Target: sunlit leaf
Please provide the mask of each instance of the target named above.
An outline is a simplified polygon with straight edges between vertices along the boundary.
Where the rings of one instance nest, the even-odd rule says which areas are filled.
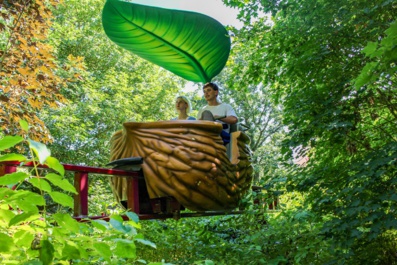
[[[6,227],[9,224],[10,220],[14,218],[15,214],[10,210],[0,209],[0,223],[2,227]]]
[[[110,39],[118,45],[153,63],[158,65],[188,80],[196,82],[208,82],[221,71],[226,63],[230,50],[230,38],[227,31],[219,22],[212,18],[198,13],[147,6],[115,0],[108,0],[103,9],[102,21],[105,32]]]
[[[40,164],[43,164],[46,160],[51,154],[50,150],[48,149],[46,145],[32,140],[30,139],[28,139],[29,145],[31,149],[32,149],[39,159]]]
[[[23,141],[24,140],[23,137],[19,136],[5,136],[4,138],[0,139],[0,151],[2,151],[6,149],[10,148]]]
[[[9,236],[3,233],[0,233],[0,252],[6,252],[13,248],[14,248],[13,243],[13,239]]]
[[[24,209],[22,203],[24,202],[32,206],[33,205],[45,205],[45,201],[43,197],[40,195],[36,193],[29,191],[25,190],[21,190],[15,193],[14,193],[12,197],[10,197],[10,204],[12,200],[13,201],[17,204],[20,209],[27,211],[35,211],[36,209],[29,207],[28,209]]]
[[[49,240],[42,240],[41,243],[41,247],[39,251],[40,255],[40,260],[44,263],[42,264],[47,265],[52,264],[52,263],[54,256],[54,251],[55,253],[54,247]]]
[[[59,160],[51,156],[47,158],[46,163],[47,164],[49,168],[56,170],[62,176],[64,176],[65,171],[63,166],[59,161]]]
[[[30,212],[34,212],[38,213],[39,211],[39,210],[35,204],[35,203],[32,202],[27,200],[20,200],[18,201],[14,201],[9,204],[11,207],[18,208],[23,211]],[[43,202],[41,205],[45,204],[44,203],[44,199]]]
[[[42,216],[40,215],[35,212],[23,212],[23,213],[16,215],[10,220],[9,225],[10,226],[12,226],[18,224],[22,222],[27,222],[38,219]]]
[[[1,156],[0,157],[0,162],[3,161],[24,161],[28,159],[24,156],[19,154],[11,153],[12,154],[8,154]]]
[[[19,122],[22,129],[26,132],[28,132],[29,128],[29,126],[28,122],[24,120],[20,120]]]
[[[94,249],[97,250],[98,253],[107,260],[111,259],[112,253],[109,246],[105,243],[99,242],[93,244]]]
[[[375,42],[368,42],[367,46],[364,48],[362,52],[367,56],[369,56],[369,57],[376,51],[377,47],[378,44]]]
[[[45,176],[45,178],[48,180],[53,184],[66,191],[68,191],[77,194],[75,187],[71,184],[70,184],[68,180],[54,173],[50,173]]]
[[[2,177],[0,177],[0,185],[8,185],[15,184],[29,177],[29,175],[23,172],[17,172],[9,174],[8,174]]]
[[[63,206],[69,207],[72,208],[74,207],[74,203],[73,198],[65,194],[58,192],[49,192],[48,194],[50,195],[54,202],[61,204]]]
[[[15,233],[13,237],[15,241],[16,245],[27,248],[30,247],[32,242],[34,238],[34,232],[32,231],[20,230]]]
[[[80,228],[79,227],[79,223],[68,214],[57,213],[53,215],[54,220],[56,220],[58,224],[59,225],[70,231],[74,233],[78,233]]]
[[[47,192],[51,192],[52,190],[52,189],[49,183],[44,179],[39,178],[35,177],[33,179],[32,177],[29,181],[32,185],[39,189]]]

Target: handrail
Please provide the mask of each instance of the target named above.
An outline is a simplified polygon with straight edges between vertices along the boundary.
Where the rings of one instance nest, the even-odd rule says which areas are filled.
[[[98,174],[110,175],[121,176],[129,176],[138,177],[138,173],[137,171],[118,169],[106,168],[96,167],[81,165],[67,164],[61,163],[66,171],[75,172],[84,172]],[[34,163],[32,162],[22,162],[22,163],[18,161],[4,161],[0,163],[8,166],[21,167],[34,167]],[[48,166],[40,164],[35,165],[39,168],[46,169],[48,168]]]
[[[62,164],[65,170],[65,171],[74,172],[74,185],[77,192],[74,196],[74,206],[73,217],[78,220],[86,218],[90,219],[88,212],[88,189],[89,185],[88,176],[90,174],[98,174],[125,177],[127,178],[127,188],[129,196],[127,201],[128,207],[133,211],[139,213],[139,196],[138,181],[143,178],[142,172],[139,170],[127,170],[96,167],[68,164]],[[0,163],[0,177],[10,173],[16,172],[18,167],[33,167],[35,166],[33,162],[22,163],[18,161],[4,161]],[[35,167],[42,169],[50,169],[45,165],[39,164]]]

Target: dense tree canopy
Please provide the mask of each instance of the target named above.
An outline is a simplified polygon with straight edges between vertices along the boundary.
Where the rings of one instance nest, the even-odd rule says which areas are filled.
[[[245,40],[255,39],[257,45],[252,53],[257,57],[250,62],[251,68],[247,74],[252,78],[270,86],[273,99],[283,105],[283,123],[288,129],[288,140],[284,141],[286,159],[292,156],[292,151],[299,147],[311,159],[306,167],[291,168],[288,183],[289,189],[307,192],[307,200],[315,212],[331,217],[324,227],[324,236],[335,236],[348,247],[355,246],[362,251],[367,240],[382,239],[389,230],[397,228],[395,187],[396,177],[396,64],[396,7],[394,1],[249,1],[223,1],[241,9],[241,16],[246,22],[246,26],[240,33]],[[272,27],[267,26],[262,19],[256,17],[262,13],[271,13]]]
[[[2,15],[0,22],[1,37],[0,46],[0,74],[1,78],[0,113],[0,126],[5,133],[12,134],[19,132],[18,120],[27,120],[32,126],[32,137],[46,142],[51,140],[45,124],[37,115],[38,111],[47,106],[53,108],[65,103],[67,99],[60,93],[60,89],[68,83],[73,81],[74,77],[78,76],[79,61],[69,55],[63,64],[59,64],[53,54],[53,47],[46,40],[51,23],[52,12],[49,7],[45,5],[43,1],[5,1],[0,8]],[[58,72],[63,68],[64,76],[60,77]],[[58,1],[51,1],[51,5],[56,5]]]
[[[56,140],[52,146],[55,153],[63,162],[74,163],[84,163],[92,165],[103,165],[107,163],[109,158],[109,146],[108,142],[114,132],[122,128],[122,123],[128,121],[153,121],[170,119],[174,114],[174,98],[183,86],[184,81],[174,76],[166,71],[118,47],[106,37],[101,24],[101,12],[105,1],[97,0],[91,2],[66,0],[62,6],[53,11],[56,17],[51,36],[51,41],[57,49],[57,57],[61,60],[66,59],[70,55],[84,59],[85,72],[79,82],[70,85],[62,90],[71,103],[56,110],[43,110],[41,115],[50,129],[51,133]]]

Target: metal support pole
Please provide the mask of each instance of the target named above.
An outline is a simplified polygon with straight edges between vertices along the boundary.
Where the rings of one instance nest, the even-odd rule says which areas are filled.
[[[74,183],[75,188],[78,193],[74,195],[74,216],[87,216],[88,214],[88,173],[86,172],[75,172]]]

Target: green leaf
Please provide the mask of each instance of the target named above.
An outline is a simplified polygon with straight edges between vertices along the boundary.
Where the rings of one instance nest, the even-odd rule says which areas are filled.
[[[373,70],[377,67],[378,63],[374,62],[370,62],[365,65],[360,74],[355,81],[355,85],[356,89],[358,89],[370,82],[371,78],[373,75]]]
[[[181,77],[194,82],[208,82],[222,70],[228,58],[230,50],[230,38],[225,28],[219,22],[212,18],[198,13],[147,6],[115,0],[108,0],[103,8],[102,21],[105,32],[110,39],[118,45],[149,61],[162,67]]]
[[[135,238],[135,242],[138,242],[147,246],[149,246],[156,249],[156,245],[152,242],[144,239],[138,239],[140,238],[136,239]]]
[[[28,132],[29,128],[29,123],[28,125],[27,121],[23,120],[19,120],[19,123],[23,131],[24,130],[26,132]]]
[[[391,27],[384,32],[386,32],[388,36],[397,36],[397,21],[395,21],[389,26]]]
[[[28,222],[33,220],[38,219],[41,217],[37,212],[23,212],[23,213],[16,215],[10,220],[9,225],[10,226],[12,226],[18,224],[22,222]]]
[[[0,209],[0,227],[6,227],[9,223],[10,221],[15,215],[11,210]]]
[[[109,227],[109,226],[108,222],[107,222],[103,220],[93,220],[91,223],[94,227],[102,231],[106,231]]]
[[[50,168],[56,171],[62,176],[64,176],[65,171],[63,166],[56,158],[49,156],[46,161],[46,165]]]
[[[0,253],[2,252],[6,252],[10,251],[13,248],[14,244],[13,239],[9,236],[5,234],[1,233],[0,234]]]
[[[31,246],[31,244],[34,239],[35,235],[34,236],[34,231],[18,230],[13,236],[14,239],[17,246],[23,247],[27,248]]]
[[[136,223],[140,222],[139,221],[139,217],[136,213],[132,212],[126,212],[126,214],[128,218]]]
[[[2,177],[0,177],[0,185],[13,185],[29,177],[30,176],[26,173],[22,172],[15,172],[13,173],[7,174]]]
[[[54,247],[49,240],[42,240],[41,243],[41,247],[39,252],[40,254],[39,258],[43,263],[43,265],[45,265],[52,264],[52,263],[54,256],[54,251],[55,253]]]
[[[38,213],[39,211],[39,210],[35,204],[27,200],[17,200],[19,201],[12,202],[10,206],[17,207],[21,210],[28,212],[34,212]],[[43,201],[44,203],[44,200]]]
[[[25,139],[24,138],[20,136],[5,136],[4,138],[0,139],[0,151],[2,151],[12,147],[21,142]]]
[[[23,265],[43,265],[43,262],[42,262],[38,260],[29,260],[31,261],[26,261],[28,262],[23,263]],[[58,264],[63,264],[61,263],[60,263]]]
[[[69,182],[67,179],[63,178],[59,175],[54,173],[50,173],[45,176],[45,178],[48,180],[53,184],[66,191],[73,192],[71,193],[77,194],[75,187],[71,184]]]
[[[32,185],[39,189],[47,192],[51,192],[52,190],[51,186],[50,185],[45,179],[34,177],[35,178],[31,178],[29,181]]]
[[[21,161],[19,162],[24,161],[28,159],[24,156],[19,154],[10,153],[12,154],[6,154],[2,156],[0,156],[0,162],[3,161]]]
[[[53,215],[54,220],[58,223],[59,226],[64,227],[62,228],[70,231],[74,233],[78,233],[80,229],[79,227],[79,223],[68,214],[57,213]]]
[[[63,206],[69,207],[72,208],[74,207],[74,202],[73,198],[65,194],[59,192],[53,191],[55,192],[49,192],[48,194],[50,195],[54,202],[61,204]]]
[[[115,253],[118,257],[131,258],[135,258],[136,256],[136,247],[134,243],[132,241],[124,239],[116,239],[117,244],[116,246]]]
[[[15,191],[10,189],[11,188],[1,187],[0,188],[0,198],[6,197],[7,195],[7,197],[10,196],[15,193]]]
[[[122,223],[124,221],[122,216],[117,214],[114,214],[110,216],[110,218],[118,221]]]
[[[112,251],[111,251],[109,246],[105,243],[99,242],[93,244],[94,249],[105,259],[108,261],[109,261],[112,256]]]
[[[117,230],[123,233],[127,233],[130,232],[131,228],[129,227],[124,226],[122,222],[119,221],[112,218],[109,221],[110,224]]]
[[[62,251],[62,255],[64,258],[71,259],[79,259],[81,256],[79,249],[75,246],[73,242],[67,242],[63,250]]]
[[[372,54],[376,51],[377,47],[378,44],[375,42],[368,42],[367,46],[364,48],[362,52],[366,55],[366,56],[371,57]]]
[[[23,190],[17,191],[19,192],[14,193],[12,197],[9,198],[5,201],[9,201],[9,203],[14,203],[14,202],[23,210],[27,211],[27,209],[22,209],[23,205],[23,203],[30,205],[29,207],[29,211],[35,211],[35,207],[31,209],[30,210],[30,206],[41,205],[45,205],[45,201],[43,197],[40,195],[36,193],[29,191]]]
[[[50,155],[51,153],[50,151],[45,144],[44,144],[28,139],[29,145],[39,159],[40,164],[43,164]]]

